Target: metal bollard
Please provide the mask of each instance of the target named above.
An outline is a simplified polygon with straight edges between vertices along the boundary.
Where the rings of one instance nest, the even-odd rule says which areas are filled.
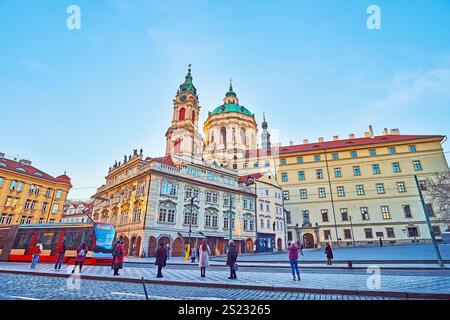
[[[348,268],[351,269],[353,268],[352,261],[348,261]]]

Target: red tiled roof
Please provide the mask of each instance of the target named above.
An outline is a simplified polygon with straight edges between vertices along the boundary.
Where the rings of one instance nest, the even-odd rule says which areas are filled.
[[[172,157],[169,155],[167,155],[162,157],[150,158],[151,157],[146,158],[146,161],[150,162],[154,161],[169,165],[174,165],[174,163]]]
[[[408,140],[439,138],[442,139],[445,137],[441,135],[386,135],[382,136],[368,137],[340,140],[319,142],[289,146],[280,146],[277,150],[272,152],[280,154],[285,154],[299,152],[304,152],[320,150],[360,146],[378,144],[393,142],[410,141]],[[260,149],[256,150],[247,150],[246,155],[247,159],[250,156],[254,157],[256,153],[261,156],[264,156],[265,149]]]
[[[13,160],[5,158],[0,158],[0,169],[12,171],[17,173],[26,175],[55,182],[59,182],[67,184],[71,186],[70,179],[67,175],[63,175],[55,178],[48,174],[30,165]]]
[[[250,178],[256,180],[260,178],[265,174],[261,173],[256,173],[254,174],[253,174],[242,176],[239,177],[239,183],[243,183],[246,184],[248,183]]]

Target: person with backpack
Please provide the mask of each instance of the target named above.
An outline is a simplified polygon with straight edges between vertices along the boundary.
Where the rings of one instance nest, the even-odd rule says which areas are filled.
[[[123,241],[119,242],[115,247],[114,254],[115,255],[114,262],[114,276],[120,275],[118,272],[120,271],[118,270],[123,268],[123,264],[125,252],[124,245]]]
[[[167,266],[166,265],[167,257],[167,251],[164,245],[164,243],[160,243],[159,247],[156,252],[156,258],[155,265],[158,265],[157,278],[163,278],[162,271],[163,267]]]
[[[63,242],[59,244],[56,250],[56,254],[57,258],[54,268],[56,270],[60,270],[64,259],[67,248],[65,244],[65,241],[61,241]]]
[[[112,258],[111,269],[114,269],[115,257],[116,257],[115,252],[116,248],[121,242],[121,240],[117,240],[117,242],[113,245],[112,252]]]
[[[204,238],[199,249],[200,252],[199,257],[199,265],[201,272],[201,277],[206,277],[206,268],[209,267],[209,256],[211,253],[211,252],[206,240]]]
[[[228,248],[226,264],[230,267],[230,277],[227,278],[229,279],[237,279],[236,274],[236,263],[238,254],[237,251],[234,241],[230,240],[228,243]]]
[[[40,256],[42,252],[43,248],[42,244],[38,243],[37,243],[32,250],[32,258],[31,269],[35,269],[39,261]]]
[[[76,268],[79,264],[79,270],[81,274],[83,264],[86,258],[87,253],[88,253],[87,245],[85,242],[77,248],[77,255],[76,257],[74,269],[73,268],[72,273],[75,273]]]

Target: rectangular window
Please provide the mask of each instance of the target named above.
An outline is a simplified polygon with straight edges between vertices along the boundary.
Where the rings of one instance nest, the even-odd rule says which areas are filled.
[[[349,229],[344,229],[344,238],[347,239],[352,239],[351,234],[351,230]]]
[[[390,227],[391,228],[386,228],[387,237],[390,238],[395,238],[395,235],[394,228]]]
[[[354,176],[359,176],[361,175],[360,168],[359,166],[353,166],[353,172]]]
[[[237,180],[233,179],[227,177],[224,177],[223,180],[225,184],[233,186],[236,185],[236,181]]]
[[[347,221],[349,220],[348,215],[348,210],[345,208],[341,208],[340,211],[342,217],[342,221]]]
[[[438,226],[432,226],[432,230],[434,234],[436,237],[440,237],[442,236],[440,227]]]
[[[406,188],[404,182],[397,182],[397,188],[399,193],[403,193],[406,192]]]
[[[329,222],[328,211],[327,209],[323,209],[321,210],[322,220],[324,222]]]
[[[305,180],[305,175],[304,171],[298,171],[298,179],[301,180]]]
[[[419,235],[417,227],[409,227],[407,228],[408,236],[408,237],[413,238],[417,238]]]
[[[410,145],[409,148],[409,152],[416,152],[416,146],[414,145]]]
[[[336,168],[334,169],[335,173],[335,177],[342,177],[341,170],[341,168]]]
[[[381,173],[380,168],[378,164],[374,164],[372,165],[373,173],[374,174],[379,174]]]
[[[319,155],[315,155],[314,157],[314,161],[318,162],[321,161],[321,156]]]
[[[360,210],[362,220],[365,221],[370,220],[369,215],[368,208],[366,207],[361,207]]]
[[[59,205],[58,204],[54,204],[52,209],[52,213],[57,213],[58,211]]]
[[[427,213],[429,217],[433,217],[435,216],[432,204],[428,204],[430,203],[426,204],[426,207]]]
[[[259,166],[259,162],[254,162],[253,166],[254,168],[258,168]]]
[[[390,147],[389,150],[389,154],[396,154],[396,151],[395,147]]]
[[[219,180],[219,175],[211,172],[208,172],[207,175],[207,179],[209,180],[218,182]]]
[[[187,171],[186,169],[187,174],[196,176],[200,177],[201,175],[201,170],[197,169],[198,168],[187,167]]]
[[[290,230],[288,233],[288,241],[292,241],[292,233]]]
[[[303,199],[307,199],[307,189],[300,189],[300,198]]]
[[[243,167],[244,169],[248,168],[248,163],[243,163]]]
[[[302,164],[303,162],[303,157],[297,157],[297,162],[298,164]]]
[[[334,160],[338,160],[339,158],[338,153],[333,153],[332,156],[333,161]]]
[[[264,166],[266,167],[270,167],[270,161],[265,161]]]
[[[56,199],[60,199],[62,195],[62,190],[58,189],[56,192],[56,196],[55,197]]]
[[[371,228],[367,228],[365,229],[364,230],[366,239],[372,239],[373,237],[372,229]]]
[[[282,182],[287,182],[288,181],[288,177],[286,172],[282,172],[281,174],[282,180]]]
[[[326,198],[326,193],[325,188],[318,188],[319,198]]]
[[[177,197],[177,195],[178,185],[172,183],[166,182],[168,181],[163,181],[162,183],[161,190],[161,194],[168,196]]]
[[[376,185],[376,189],[378,194],[383,194],[385,193],[384,184],[382,183],[377,183]]]
[[[283,199],[285,200],[289,200],[290,196],[289,198],[289,191],[283,191]]]
[[[343,186],[339,186],[338,185],[337,190],[338,197],[345,197],[345,193],[344,188]]]
[[[303,210],[302,212],[304,224],[309,224],[310,222],[309,214],[309,210]]]
[[[412,218],[412,215],[411,210],[409,205],[404,205],[402,206],[405,218]]]
[[[423,169],[422,166],[421,162],[418,160],[414,161],[413,160],[413,165],[414,171],[421,171]]]
[[[4,178],[2,177],[0,177],[0,187],[3,183]]]
[[[393,172],[395,173],[399,173],[401,170],[400,171],[400,166],[398,162],[393,162],[395,163],[392,163]]]
[[[287,159],[284,158],[280,159],[280,165],[286,165],[286,160]]]
[[[331,240],[331,231],[329,230],[324,230],[324,239],[327,240]]]
[[[51,193],[52,189],[48,188],[46,191],[46,197],[50,197],[51,195]]]
[[[286,212],[286,222],[287,224],[291,224],[292,223],[291,216],[290,212]]]
[[[357,152],[355,151],[351,151],[350,156],[351,154],[351,158],[357,158]]]
[[[316,172],[316,178],[319,179],[323,179],[323,173],[322,169],[317,169]]]
[[[358,197],[359,196],[361,196],[365,194],[364,187],[363,185],[357,185],[356,188]]]
[[[369,155],[372,156],[376,156],[376,150],[374,149],[370,149],[369,151]]]
[[[383,219],[385,220],[389,220],[391,219],[391,215],[389,209],[389,207],[387,206],[381,206],[381,210]]]
[[[16,180],[12,180],[10,186],[10,190],[15,190],[17,186],[17,182]]]

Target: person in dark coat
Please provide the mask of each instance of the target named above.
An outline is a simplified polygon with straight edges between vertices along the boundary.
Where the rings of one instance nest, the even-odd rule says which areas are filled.
[[[112,258],[111,269],[114,269],[115,257],[116,257],[115,252],[116,248],[121,242],[119,239],[114,245],[112,248]]]
[[[118,242],[120,243],[115,246],[115,250],[114,267],[114,274],[115,276],[119,275],[119,269],[122,269],[123,267],[124,256],[125,254],[124,243],[122,242]]]
[[[325,249],[325,253],[327,258],[327,265],[332,265],[333,254],[332,249],[330,245],[331,244],[327,242],[326,245]]]
[[[162,272],[162,268],[166,266],[167,256],[167,249],[165,248],[164,243],[160,243],[159,247],[156,252],[156,258],[155,265],[159,266],[158,267],[157,278],[161,278],[163,277]]]
[[[77,248],[77,255],[76,257],[74,269],[73,268],[72,273],[74,273],[76,269],[76,268],[79,264],[79,270],[81,274],[83,264],[86,258],[86,256],[88,252],[87,244],[85,242]]]
[[[227,265],[230,267],[230,277],[227,278],[229,279],[236,279],[236,263],[238,254],[237,251],[236,247],[233,241],[231,239],[228,243],[228,250],[226,264]]]

